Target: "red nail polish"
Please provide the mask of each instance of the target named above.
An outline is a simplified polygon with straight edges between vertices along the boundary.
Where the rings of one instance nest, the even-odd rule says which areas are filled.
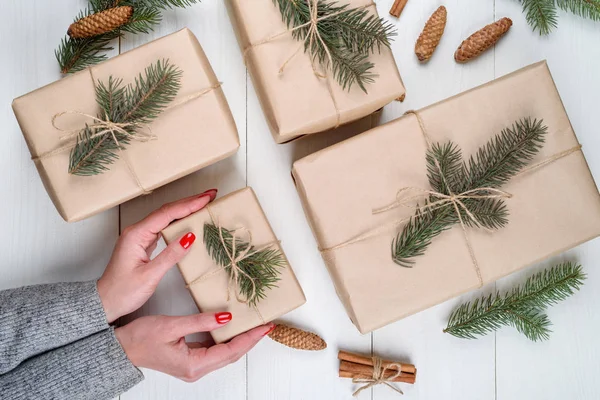
[[[187,249],[193,244],[196,239],[196,237],[194,233],[190,232],[180,239],[180,244],[183,249]]]
[[[272,326],[268,331],[263,334],[263,336],[266,336],[273,331],[276,327],[276,325],[272,325]]]
[[[229,312],[220,312],[215,314],[215,318],[218,324],[224,324],[232,320],[232,314]]]
[[[216,188],[214,189],[210,189],[202,193],[199,197],[203,197],[207,195],[211,196],[210,197],[210,201],[212,202],[216,198],[218,190]]]

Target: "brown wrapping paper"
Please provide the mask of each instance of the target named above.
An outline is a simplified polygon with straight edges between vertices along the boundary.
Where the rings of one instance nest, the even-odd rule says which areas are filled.
[[[314,74],[309,55],[300,50],[286,66],[283,73],[279,73],[280,68],[301,45],[301,42],[293,38],[291,32],[266,43],[256,46],[252,46],[274,35],[288,30],[277,7],[272,0],[227,0],[228,9],[249,71],[264,113],[276,143],[283,143],[303,135],[324,131],[335,127],[337,123],[336,109],[327,85],[326,79],[320,79]],[[348,123],[366,116],[406,93],[390,48],[382,48],[381,53],[376,52],[369,58],[375,65],[374,72],[379,75],[373,84],[367,84],[368,95],[364,93],[356,84],[349,90],[344,90],[328,72],[329,77],[340,115],[340,124]],[[353,8],[369,4],[370,0],[343,0],[338,3],[349,3]],[[369,6],[369,12],[376,13],[375,6]]]
[[[68,175],[69,151],[35,160],[41,178],[60,215],[69,222],[81,220],[138,196],[143,192],[122,158],[126,157],[144,189],[152,190],[229,156],[236,152],[240,145],[235,124],[222,90],[217,88],[200,97],[162,113],[149,127],[156,140],[145,142],[132,141],[118,160],[104,174],[88,177]],[[85,70],[41,88],[14,100],[13,108],[32,156],[38,156],[65,145],[58,139],[63,133],[52,127],[52,116],[63,111],[79,111],[95,116],[100,110],[96,103],[92,78],[106,82],[110,75],[124,79],[124,84],[131,82],[145,67],[162,59],[167,59],[183,71],[180,90],[173,104],[218,83],[217,79],[199,43],[191,31],[184,29],[102,63]],[[91,119],[78,115],[66,115],[57,122],[62,129],[78,129]]]
[[[305,303],[305,296],[290,266],[289,265],[281,270],[280,280],[275,288],[268,291],[268,297],[257,303],[256,309],[236,300],[235,294],[231,291],[231,299],[227,302],[228,273],[223,270],[189,287],[190,293],[201,312],[212,312],[227,311],[233,314],[233,320],[223,327],[211,332],[216,343],[224,342],[241,333],[282,316]],[[253,245],[259,247],[277,240],[255,195],[251,188],[244,188],[221,198],[209,205],[210,211],[218,221],[213,221],[228,229],[246,228],[251,232]],[[189,284],[195,280],[220,268],[209,255],[202,240],[204,224],[213,222],[207,208],[172,224],[161,233],[167,243],[178,239],[188,232],[194,232],[198,239],[184,259],[178,265],[185,282]]]
[[[321,249],[334,247],[358,235],[412,215],[414,209],[399,207],[385,213],[372,215],[373,209],[392,203],[399,189],[405,187],[430,188],[426,175],[425,140],[415,115],[408,115],[297,161],[294,165],[293,172],[306,214]],[[600,234],[600,197],[582,152],[576,151],[554,162],[515,178],[501,188],[514,196],[506,201],[509,211],[509,225],[495,232],[466,228],[485,284],[596,237]],[[368,239],[323,254],[337,291],[350,317],[361,332],[365,333],[479,287],[480,283],[459,224],[435,238],[424,255],[417,258],[414,268],[408,269],[395,264],[391,258],[391,243],[400,227]],[[504,128],[524,117],[541,118],[548,127],[545,144],[531,165],[578,145],[578,143],[546,63],[540,62],[462,94],[423,109],[419,113],[433,142],[453,141],[462,148],[464,159]]]

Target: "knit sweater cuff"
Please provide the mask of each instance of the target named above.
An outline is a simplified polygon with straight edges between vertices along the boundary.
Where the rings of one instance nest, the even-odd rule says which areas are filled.
[[[30,399],[61,399],[71,398],[96,400],[113,398],[126,391],[144,379],[142,373],[129,360],[114,333],[114,329],[110,328],[84,339],[28,360],[10,373],[0,377],[0,398],[9,398],[13,400]]]

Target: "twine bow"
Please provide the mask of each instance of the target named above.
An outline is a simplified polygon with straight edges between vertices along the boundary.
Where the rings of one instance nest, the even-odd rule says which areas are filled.
[[[111,121],[109,117],[106,113],[104,119],[76,110],[70,110],[57,113],[53,116],[51,121],[53,128],[64,134],[59,137],[60,141],[70,140],[77,136],[83,129],[67,130],[62,128],[57,125],[57,120],[66,115],[79,115],[91,119],[94,123],[86,125],[92,129],[100,129],[87,138],[81,138],[80,141],[88,141],[105,135],[110,134],[109,138],[114,142],[131,175],[142,192],[142,194],[148,194],[152,192],[144,187],[134,169],[128,160],[124,153],[124,149],[117,138],[115,132],[122,134],[135,141],[144,142],[157,139],[152,133],[129,132],[124,128],[133,127],[140,127],[145,125],[137,123],[119,123]],[[200,90],[164,108],[162,112],[178,107],[203,96],[213,90],[219,88],[222,84],[220,81],[210,86]],[[57,148],[32,157],[32,161],[38,161],[57,154],[73,149],[77,144],[77,142],[72,142]],[[88,70],[93,84],[96,82],[91,66],[86,70]]]
[[[354,383],[366,383],[357,389],[353,394],[354,397],[358,396],[361,392],[374,386],[382,384],[390,388],[400,394],[404,394],[400,389],[390,383],[392,382],[401,375],[401,365],[396,363],[391,363],[384,367],[382,359],[376,356],[372,357],[374,367],[373,368],[373,376],[370,378],[355,378],[351,381]],[[385,373],[389,370],[396,370],[396,373],[386,378]]]
[[[463,210],[467,217],[475,226],[483,227],[481,223],[462,201],[468,199],[479,199],[512,198],[511,194],[499,189],[487,187],[477,188],[457,194],[452,193],[437,158],[433,157],[434,162],[445,185],[448,189],[449,194],[440,193],[432,190],[412,187],[404,187],[397,192],[395,201],[387,206],[372,210],[373,214],[379,214],[401,206],[408,206],[409,202],[426,195],[430,195],[439,199],[423,206],[411,206],[416,210],[430,212],[451,203],[457,215],[468,251],[479,282],[479,287],[483,287],[483,280],[477,259],[467,232],[466,225],[461,210]],[[405,223],[424,214],[404,218],[385,224],[363,233],[337,245],[319,250],[325,259],[328,253],[355,243],[360,242],[379,235]],[[573,153],[581,150],[582,146],[578,143],[577,145],[553,155],[520,171],[515,177],[525,174],[554,162]],[[417,111],[410,110],[405,113],[415,115],[428,148],[432,148],[432,142],[425,127],[420,115]],[[412,190],[420,193],[416,195],[403,197],[405,193]],[[484,227],[488,232],[493,230]]]
[[[272,241],[258,247],[254,247],[252,243],[252,234],[250,230],[244,227],[231,231],[232,237],[231,252],[223,235],[223,229],[209,206],[207,206],[207,210],[210,216],[212,222],[218,229],[220,242],[228,257],[229,263],[203,275],[195,279],[186,285],[188,289],[194,285],[207,279],[225,270],[229,269],[229,276],[227,288],[227,303],[231,298],[231,290],[234,290],[236,301],[247,305],[256,294],[256,284],[254,278],[244,271],[238,264],[249,257],[269,247],[280,244],[279,240]],[[241,274],[251,282],[252,289],[249,296],[243,298],[239,289],[239,278]],[[238,253],[237,250],[238,232],[243,232],[247,234],[248,238],[246,247]],[[253,307],[262,322],[266,323],[255,304]]]
[[[309,54],[314,75],[320,79],[325,79],[327,84],[327,88],[333,103],[336,114],[336,124],[334,128],[340,127],[341,121],[341,113],[336,99],[334,93],[330,77],[324,72],[319,72],[315,64],[317,57],[313,53],[313,45],[316,41],[320,42],[328,59],[329,65],[333,65],[333,59],[328,47],[320,34],[318,27],[319,22],[323,21],[341,14],[347,10],[343,10],[320,17],[318,15],[318,4],[319,0],[301,0],[306,1],[309,11],[310,20],[305,23],[278,33],[250,45],[244,50],[243,55],[244,62],[246,63],[247,55],[250,50],[256,47],[270,42],[285,35],[308,27],[307,35],[302,43],[282,65],[279,70],[279,74],[282,74],[289,63],[303,48],[306,48]],[[376,5],[372,0],[369,3],[356,8],[363,9]],[[308,40],[308,46],[305,45]]]

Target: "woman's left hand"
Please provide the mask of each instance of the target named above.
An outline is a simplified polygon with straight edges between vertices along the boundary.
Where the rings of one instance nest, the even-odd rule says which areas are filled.
[[[184,257],[195,240],[195,236],[193,232],[186,233],[180,240],[173,242],[151,261],[150,256],[156,248],[160,235],[160,231],[167,227],[172,221],[183,218],[203,208],[216,197],[217,189],[212,189],[201,194],[164,205],[141,221],[125,229],[118,240],[110,261],[104,273],[98,282],[98,291],[109,323],[113,322],[118,318],[134,311],[141,307],[155,291],[158,284],[167,271]]]

